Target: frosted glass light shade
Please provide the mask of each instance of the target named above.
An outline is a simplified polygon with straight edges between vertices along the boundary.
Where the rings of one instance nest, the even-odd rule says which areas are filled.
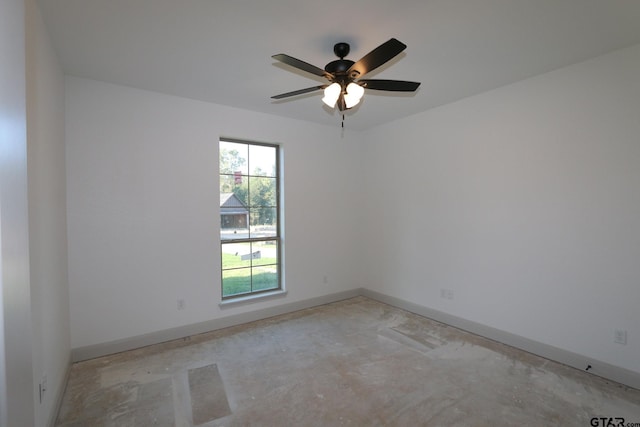
[[[347,86],[346,91],[347,92],[344,97],[346,108],[351,108],[358,104],[364,93],[364,88],[356,83],[352,82]]]
[[[341,86],[337,83],[333,83],[324,89],[324,96],[322,100],[325,104],[331,108],[334,108],[339,97],[341,92]]]

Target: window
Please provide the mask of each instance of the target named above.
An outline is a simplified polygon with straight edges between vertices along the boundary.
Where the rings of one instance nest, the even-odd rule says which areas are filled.
[[[222,282],[222,299],[227,299],[281,289],[281,261],[279,183],[279,147],[275,145],[228,140],[220,140],[219,147],[220,195],[220,223]]]

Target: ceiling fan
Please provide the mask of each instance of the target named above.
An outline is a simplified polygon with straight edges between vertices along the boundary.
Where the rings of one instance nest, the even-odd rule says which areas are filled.
[[[312,92],[317,90],[324,89],[324,96],[321,100],[332,109],[337,105],[339,110],[343,111],[351,108],[358,104],[364,93],[364,88],[383,91],[412,92],[419,88],[420,83],[407,81],[376,79],[361,79],[365,74],[379,67],[401,53],[407,46],[393,37],[392,38],[367,54],[357,62],[352,61],[344,58],[349,54],[350,48],[348,43],[337,43],[334,47],[334,54],[340,58],[329,63],[322,69],[285,54],[272,55],[272,58],[298,69],[327,79],[331,83],[298,90],[277,95],[270,97],[274,99],[280,99]]]

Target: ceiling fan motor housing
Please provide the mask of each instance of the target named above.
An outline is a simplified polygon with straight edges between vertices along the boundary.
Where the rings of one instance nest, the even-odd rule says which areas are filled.
[[[356,62],[349,60],[343,58],[348,55],[350,50],[350,44],[342,42],[334,45],[334,54],[341,59],[333,61],[329,63],[325,66],[325,71],[332,74],[336,76],[345,76],[350,67]]]
[[[337,75],[345,75],[349,69],[354,63],[354,61],[343,59],[339,59],[328,63],[325,67],[325,71],[332,74]]]

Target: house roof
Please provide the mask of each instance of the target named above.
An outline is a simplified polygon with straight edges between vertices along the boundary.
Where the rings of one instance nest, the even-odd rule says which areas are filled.
[[[236,197],[234,193],[220,193],[220,200],[221,214],[244,214],[248,213],[248,210],[244,204]]]

